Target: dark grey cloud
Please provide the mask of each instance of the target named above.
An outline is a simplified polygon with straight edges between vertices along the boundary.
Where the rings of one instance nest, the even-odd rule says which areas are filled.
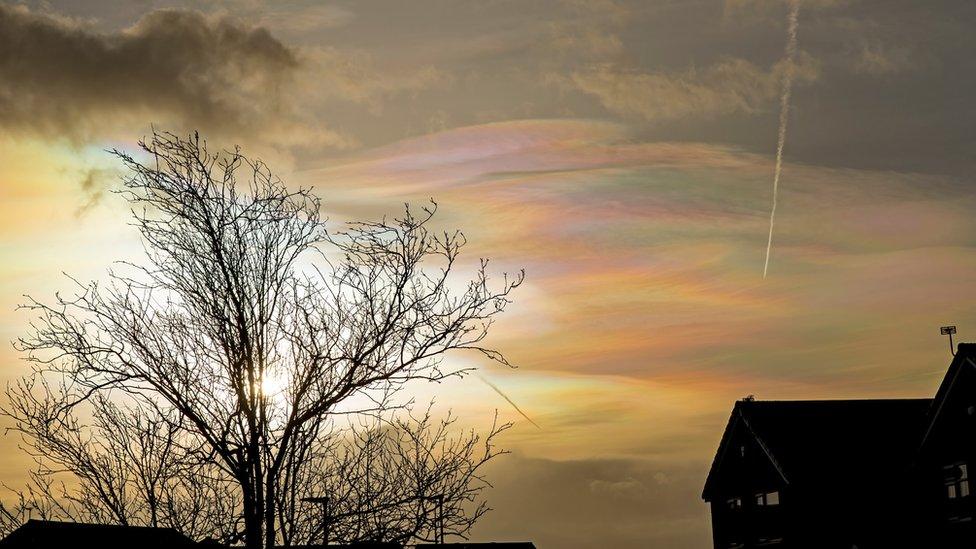
[[[156,62],[160,85],[130,95],[97,82],[60,75],[47,79],[96,89],[103,103],[124,99],[145,109],[165,109],[175,118],[251,130],[266,124],[265,132],[302,142],[311,125],[336,131],[317,130],[323,139],[374,146],[433,130],[517,118],[595,118],[623,120],[635,127],[638,139],[722,143],[770,155],[776,144],[778,82],[785,40],[785,3],[781,0],[702,0],[683,2],[542,0],[453,3],[440,1],[338,0],[325,6],[313,1],[221,0],[207,6],[210,16],[177,11],[210,41],[191,40],[164,59],[107,71],[108,81],[141,77]],[[809,77],[795,90],[786,160],[831,166],[967,175],[976,167],[972,127],[976,121],[976,108],[970,99],[976,91],[976,36],[969,28],[976,17],[976,4],[967,0],[803,0],[800,16],[799,58]],[[50,9],[89,21],[93,28],[34,13],[30,17],[104,46],[125,49],[167,34],[159,21],[166,9],[190,6],[189,0],[151,0],[147,2],[47,0]],[[69,118],[73,108],[63,94],[39,123]],[[12,110],[8,91],[4,108],[25,121],[37,107],[26,94]],[[239,84],[226,66],[246,63],[253,85]],[[9,86],[52,94],[39,79]],[[75,74],[91,62],[73,67],[64,54],[65,75]],[[322,159],[320,149],[304,157],[310,164]],[[45,58],[46,66],[60,72],[61,65]],[[94,102],[88,91],[79,107]]]
[[[28,132],[48,137],[65,137],[78,140],[100,137],[123,125],[129,138],[135,123],[139,128],[152,121],[174,128],[199,128],[211,135],[258,136],[265,140],[329,139],[328,135],[302,127],[292,96],[294,78],[301,65],[298,54],[262,28],[250,26],[230,19],[187,10],[166,9],[149,12],[129,27],[111,32],[98,31],[83,21],[32,11],[25,7],[0,4],[0,127],[10,132]]]
[[[783,0],[706,0],[691,2],[650,2],[639,0],[593,3],[541,1],[458,4],[424,1],[402,4],[380,0],[366,0],[346,5],[356,15],[346,25],[330,29],[323,39],[373,53],[375,58],[402,67],[426,63],[454,77],[452,89],[435,87],[387,105],[381,118],[364,117],[354,109],[333,113],[331,119],[353,128],[369,144],[424,131],[432,114],[453,126],[514,118],[612,118],[634,124],[642,139],[726,143],[768,155],[775,151],[778,110],[777,67],[784,55],[786,11]],[[799,59],[817,75],[795,89],[786,159],[830,166],[966,175],[976,168],[972,127],[976,122],[976,105],[970,99],[976,91],[976,36],[969,27],[976,18],[976,3],[963,0],[803,0],[800,16]]]

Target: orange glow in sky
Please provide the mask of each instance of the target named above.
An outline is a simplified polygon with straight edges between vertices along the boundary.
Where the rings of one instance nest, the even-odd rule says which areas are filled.
[[[241,147],[266,160],[288,185],[314,186],[329,217],[337,222],[396,214],[404,202],[438,201],[438,226],[462,229],[470,242],[462,269],[487,256],[498,273],[525,267],[527,279],[490,339],[518,368],[511,371],[462,355],[539,425],[528,423],[492,388],[474,378],[416,390],[475,426],[485,426],[496,409],[516,426],[503,441],[514,453],[495,464],[489,501],[495,509],[474,532],[477,538],[533,539],[541,549],[595,546],[709,548],[711,532],[699,492],[733,402],[751,393],[769,399],[931,396],[950,358],[937,327],[956,323],[962,341],[976,332],[976,230],[971,98],[976,89],[971,53],[976,39],[962,23],[974,10],[965,2],[940,2],[941,10],[923,10],[899,1],[880,14],[856,2],[804,1],[790,132],[782,175],[769,276],[762,280],[778,110],[778,74],[785,27],[783,2],[734,0],[694,3],[653,2],[333,3],[226,0],[195,11],[188,2],[0,3],[0,339],[8,343],[26,330],[28,316],[14,309],[26,293],[44,298],[66,284],[62,274],[97,280],[115,260],[137,257],[141,250],[123,199],[113,194],[119,168],[104,148],[129,148],[154,125],[180,133],[197,129],[216,147]],[[89,36],[101,61],[74,65],[54,40],[24,34],[34,63],[13,63],[2,36],[33,21],[52,36]],[[148,69],[127,62],[128,48],[152,47],[174,43],[170,58]],[[198,29],[216,61],[156,35]],[[13,380],[27,368],[9,344],[0,345],[0,380]],[[17,482],[29,466],[26,456],[0,459],[0,481]],[[241,44],[217,36],[225,23],[254,33]],[[17,457],[15,438],[0,438],[0,453]]]

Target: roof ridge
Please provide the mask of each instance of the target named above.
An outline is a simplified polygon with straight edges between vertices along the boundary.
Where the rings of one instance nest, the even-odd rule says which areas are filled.
[[[34,524],[50,526],[53,525],[71,527],[87,527],[110,528],[142,529],[161,530],[175,530],[173,527],[165,526],[131,525],[95,523],[68,521],[64,521],[41,519],[36,519],[30,518],[24,525],[34,523]]]
[[[876,399],[872,398],[848,399],[759,399],[741,400],[735,402],[738,404],[744,404],[746,405],[764,403],[831,403],[874,402],[924,402],[934,400],[930,397],[912,397],[910,398],[880,398]]]

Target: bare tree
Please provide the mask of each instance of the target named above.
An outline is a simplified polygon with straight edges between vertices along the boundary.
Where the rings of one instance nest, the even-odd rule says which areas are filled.
[[[281,505],[284,539],[310,543],[323,538],[322,526],[329,528],[326,538],[347,543],[374,541],[404,543],[411,540],[432,542],[446,535],[464,536],[489,508],[479,497],[482,490],[490,485],[483,475],[483,465],[503,452],[496,447],[494,439],[512,425],[495,422],[483,437],[472,431],[466,434],[451,433],[456,421],[452,415],[437,421],[428,409],[422,416],[405,413],[387,417],[376,417],[342,431],[342,440],[337,444],[325,444],[310,456],[312,466],[301,469],[302,474],[291,493],[301,496],[299,500],[324,495],[324,521],[316,514],[291,512],[288,503]]]
[[[510,303],[509,294],[524,280],[522,272],[491,285],[485,259],[460,286],[452,275],[465,240],[461,233],[436,233],[428,229],[437,205],[390,220],[349,224],[339,232],[327,232],[317,197],[308,189],[288,190],[262,162],[249,160],[240,151],[212,154],[196,135],[188,139],[156,132],[149,142],[140,142],[145,159],[114,151],[131,172],[121,192],[131,205],[133,223],[142,235],[146,257],[143,263],[118,263],[106,284],[77,282],[72,296],[57,295],[51,305],[30,298],[24,307],[34,313],[31,332],[16,343],[33,365],[33,374],[7,390],[12,404],[6,412],[28,439],[66,448],[61,462],[80,471],[99,471],[90,484],[104,504],[100,512],[118,522],[129,520],[119,506],[133,485],[119,482],[125,474],[114,461],[115,446],[130,445],[132,441],[50,433],[49,429],[86,432],[78,422],[79,411],[88,410],[107,426],[124,422],[122,432],[148,433],[142,453],[121,458],[152,473],[134,475],[146,497],[144,515],[158,522],[161,502],[150,500],[171,475],[213,479],[199,484],[202,490],[221,490],[229,484],[238,498],[243,532],[246,547],[272,547],[279,539],[283,500],[295,496],[296,481],[333,433],[336,416],[380,413],[395,407],[398,393],[412,380],[436,381],[465,373],[442,360],[451,351],[472,350],[495,362],[511,366],[502,354],[482,344],[494,319]],[[170,448],[176,465],[161,467]],[[79,447],[90,451],[71,455]]]
[[[494,423],[485,434],[456,432],[454,416],[436,420],[428,409],[423,415],[412,415],[408,409],[396,409],[380,415],[357,417],[315,439],[313,448],[294,466],[284,466],[287,478],[279,479],[276,502],[279,541],[285,545],[311,545],[321,540],[327,527],[329,539],[348,543],[367,541],[432,541],[445,534],[463,536],[489,508],[478,496],[489,485],[482,472],[483,466],[500,453],[493,440],[511,425]],[[209,538],[229,545],[241,541],[240,506],[235,483],[210,462],[201,462],[181,444],[185,440],[177,418],[166,420],[155,416],[160,411],[125,407],[100,395],[92,397],[92,419],[84,426],[74,417],[47,423],[52,411],[33,409],[40,401],[19,399],[12,402],[18,416],[32,423],[20,425],[29,434],[25,448],[37,463],[24,490],[14,490],[16,501],[9,507],[0,506],[0,533],[8,533],[28,518],[172,527],[195,539]],[[326,514],[306,500],[326,495]],[[54,481],[69,472],[71,485]]]
[[[240,500],[232,480],[211,462],[201,461],[195,452],[189,452],[182,445],[187,439],[178,416],[163,417],[160,410],[128,405],[124,396],[113,398],[101,393],[92,396],[84,414],[90,418],[85,422],[60,410],[61,400],[53,398],[15,397],[9,402],[7,413],[19,418],[18,429],[26,435],[23,447],[36,463],[24,490],[12,490],[17,498],[12,506],[0,508],[0,532],[7,533],[28,518],[172,527],[196,539],[212,538],[229,543],[240,540]],[[43,387],[39,395],[55,395],[50,387]]]

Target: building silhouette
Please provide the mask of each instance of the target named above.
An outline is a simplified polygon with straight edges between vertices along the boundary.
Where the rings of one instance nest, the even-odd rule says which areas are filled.
[[[94,524],[30,519],[0,541],[0,549],[61,549],[71,547],[98,549],[160,549],[221,548],[228,547],[212,541],[196,542],[171,528]],[[421,548],[484,549],[536,549],[532,542],[461,542],[448,543],[419,544],[411,547]],[[402,545],[396,543],[364,542],[365,543],[291,546],[291,549],[402,549]]]
[[[180,549],[200,546],[191,539],[171,528],[161,528],[63,522],[31,519],[0,540],[0,549],[51,549],[73,547],[99,549]]]
[[[735,403],[701,496],[710,504],[714,547],[724,549],[763,547],[838,549],[908,547],[947,548],[976,547],[974,499],[969,469],[976,465],[976,344],[960,344],[936,396],[932,399],[761,401],[748,398]]]
[[[445,547],[451,549],[535,549],[535,544],[530,541],[497,541],[475,542],[466,541],[457,543],[421,543],[414,546],[417,549],[435,549],[438,547]]]

